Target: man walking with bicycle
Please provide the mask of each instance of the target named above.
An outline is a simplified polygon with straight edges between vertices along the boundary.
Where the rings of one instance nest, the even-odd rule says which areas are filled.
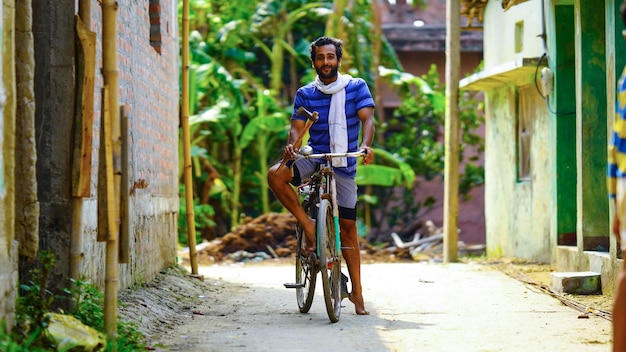
[[[290,184],[297,186],[311,175],[323,160],[305,159],[292,162],[300,147],[295,144],[306,131],[306,118],[297,115],[299,107],[318,112],[318,121],[309,127],[309,144],[315,153],[341,153],[362,150],[366,152],[363,162],[367,166],[373,159],[373,152],[370,147],[374,136],[374,101],[364,80],[337,73],[342,59],[343,44],[341,40],[330,37],[322,37],[312,42],[310,48],[312,64],[318,74],[315,81],[298,89],[295,98],[288,143],[284,149],[283,160],[289,160],[283,168],[280,162],[269,169],[268,176],[268,184],[278,199],[296,218],[304,230],[309,251],[314,251],[316,222],[310,219],[300,204],[296,193]],[[356,160],[352,158],[343,158],[333,162],[337,187],[337,200],[339,205],[340,235],[342,247],[347,248],[342,251],[352,283],[350,299],[355,305],[355,312],[360,315],[367,315],[362,294],[360,267],[360,253],[356,225],[357,186],[355,181],[356,173]],[[362,136],[359,145],[359,132]]]

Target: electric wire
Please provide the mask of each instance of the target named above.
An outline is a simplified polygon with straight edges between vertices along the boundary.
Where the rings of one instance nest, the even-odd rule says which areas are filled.
[[[543,95],[543,93],[540,88],[537,82],[538,72],[540,65],[541,67],[541,63],[545,58],[547,63],[547,56],[546,52],[544,52],[538,61],[536,65],[534,81],[536,89],[538,93],[545,102],[549,112],[555,115],[571,115],[576,113],[576,111],[567,112],[563,112],[553,111],[550,105],[549,97]]]

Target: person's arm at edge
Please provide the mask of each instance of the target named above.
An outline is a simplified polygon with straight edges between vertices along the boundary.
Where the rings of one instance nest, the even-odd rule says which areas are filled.
[[[365,149],[367,154],[365,156],[363,160],[364,166],[372,162],[374,157],[373,150],[371,149],[371,145],[373,141],[375,131],[374,120],[374,107],[367,107],[360,109],[357,113],[362,124],[362,140],[359,149]]]
[[[608,151],[608,164],[607,179],[609,199],[613,203],[613,207],[614,211],[613,218],[611,222],[611,228],[612,232],[619,241],[620,239],[620,222],[619,217],[617,213],[619,211],[617,202],[616,191],[617,178],[616,171],[617,166],[616,163],[616,149],[614,143],[613,136]],[[612,131],[615,133],[615,130]]]

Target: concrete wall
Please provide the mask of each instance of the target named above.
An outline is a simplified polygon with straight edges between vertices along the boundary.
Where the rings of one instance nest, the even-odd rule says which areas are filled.
[[[504,12],[499,2],[489,2],[485,10],[484,31],[484,70],[461,82],[461,89],[484,90],[486,99],[485,117],[486,121],[485,147],[485,220],[487,253],[492,256],[508,256],[545,262],[551,262],[551,239],[555,234],[555,184],[553,178],[555,168],[554,145],[554,120],[549,118],[549,109],[534,84],[536,60],[526,60],[530,58],[539,58],[544,52],[543,43],[539,37],[542,33],[541,10],[541,1],[530,0]],[[519,129],[518,124],[522,111],[530,117],[530,125],[525,132],[531,135],[529,142],[530,175],[528,179],[519,178],[518,163],[520,143],[518,139]]]
[[[616,81],[626,60],[626,48],[623,44],[618,11],[621,0],[596,2],[579,0],[569,1],[549,1],[529,0],[504,12],[498,2],[489,2],[485,17],[485,70],[460,83],[467,89],[483,90],[486,94],[487,135],[485,159],[486,175],[485,202],[488,254],[518,257],[550,263],[559,271],[594,271],[602,274],[602,288],[604,293],[613,292],[617,273],[622,262],[615,238],[610,235],[609,222],[610,205],[607,201],[605,175],[607,146],[614,117]],[[540,57],[545,53],[546,57],[539,66],[548,66],[555,74],[555,91],[545,98],[533,93],[531,156],[531,176],[529,181],[516,180],[515,170],[516,146],[515,124],[525,87],[535,85],[537,64],[527,59]],[[523,20],[524,26],[522,45],[515,46],[515,24]],[[546,49],[538,36],[543,33],[546,37]],[[540,20],[545,13],[545,26]]]
[[[488,254],[494,256],[502,255],[545,262],[550,262],[550,236],[552,232],[553,202],[552,197],[545,197],[554,193],[550,176],[553,165],[551,128],[545,104],[534,93],[529,96],[535,109],[532,125],[531,152],[531,179],[527,181],[518,180],[517,171],[517,123],[516,95],[519,87],[509,85],[487,93],[487,101],[485,167],[485,201],[486,241]]]
[[[7,168],[6,165],[13,165],[15,161],[14,147],[15,117],[12,110],[6,113],[5,107],[8,102],[7,97],[7,89],[11,89],[11,75],[7,75],[10,81],[6,81],[7,77],[3,68],[0,72],[0,156],[0,281],[0,322],[6,320],[7,326],[11,326],[14,318],[18,277],[17,265],[18,261],[18,244],[14,237],[15,230],[14,193],[15,189],[14,184],[15,178],[11,168]],[[2,36],[1,45],[3,49],[8,45],[13,46],[12,31],[13,33],[12,20],[7,24],[4,19],[1,23],[0,32]],[[5,60],[10,66],[13,61],[13,57],[0,50],[0,61],[5,68]],[[3,4],[0,8],[0,18],[4,18],[7,12],[12,14],[12,4]]]
[[[176,239],[177,235],[178,187],[178,36],[176,0],[154,0],[149,2],[136,0],[120,2],[117,10],[118,36],[117,42],[119,82],[119,103],[125,107],[129,121],[128,145],[129,151],[129,182],[125,185],[131,194],[129,202],[130,246],[130,262],[120,266],[120,288],[138,281],[148,281],[166,266],[175,264]],[[36,78],[38,173],[41,214],[40,247],[55,252],[58,262],[53,281],[56,285],[65,286],[70,272],[70,241],[73,236],[82,236],[82,261],[81,277],[99,285],[104,283],[105,243],[96,241],[98,223],[97,208],[97,197],[101,118],[102,58],[101,10],[97,2],[91,2],[91,30],[96,32],[96,67],[91,182],[91,195],[85,198],[72,199],[71,192],[72,143],[76,77],[76,56],[74,44],[74,16],[77,11],[74,0],[48,0],[36,2],[33,6],[34,12],[35,56],[37,65]],[[161,45],[149,42],[155,39],[155,22],[160,35]],[[28,270],[26,264],[20,270]]]
[[[605,175],[600,173],[606,170],[606,152],[614,120],[616,84],[626,60],[626,48],[621,33],[623,26],[619,13],[620,0],[608,0],[599,3],[584,1],[574,1],[570,4],[576,30],[572,32],[576,58],[575,99],[565,96],[576,103],[577,131],[576,155],[577,159],[577,231],[575,244],[556,246],[554,263],[558,271],[583,271],[590,270],[602,274],[602,289],[605,294],[615,290],[615,279],[623,263],[618,244],[610,231],[610,220],[612,204],[607,201]],[[556,0],[547,10],[549,14],[558,13]]]
[[[483,52],[485,68],[492,67],[521,58],[538,57],[543,53],[543,43],[540,36],[542,33],[542,0],[530,0],[513,7],[506,11],[502,10],[502,3],[499,1],[489,1],[485,9],[484,18],[484,29],[483,33],[484,45]],[[523,35],[518,37],[522,40],[521,51],[516,50],[516,29],[519,25],[523,26]]]

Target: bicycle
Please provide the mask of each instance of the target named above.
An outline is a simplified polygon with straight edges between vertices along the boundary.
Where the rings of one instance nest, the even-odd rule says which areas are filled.
[[[317,171],[312,174],[308,182],[298,187],[298,194],[303,197],[302,205],[309,217],[316,220],[316,251],[306,256],[304,232],[300,225],[296,225],[297,248],[296,255],[296,283],[284,285],[289,288],[296,288],[297,302],[301,313],[307,313],[312,305],[317,277],[317,272],[321,273],[326,309],[331,322],[337,322],[340,317],[342,299],[348,296],[347,289],[347,278],[341,271],[341,249],[353,249],[341,246],[338,208],[336,193],[336,183],[332,163],[332,159],[336,157],[359,157],[365,155],[364,151],[341,153],[325,153],[313,154],[312,148],[308,145],[301,148],[294,160],[318,158],[325,159],[327,163],[321,164]]]

